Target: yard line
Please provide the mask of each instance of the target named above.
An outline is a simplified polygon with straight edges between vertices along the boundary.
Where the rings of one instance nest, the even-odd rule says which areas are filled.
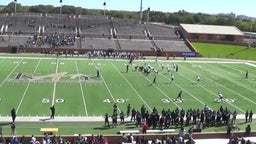
[[[30,85],[31,81],[29,81],[25,90],[23,94],[19,104],[16,110],[16,112],[17,114],[19,110],[25,96]],[[32,72],[35,73],[38,68],[41,61],[41,59],[39,59],[39,60],[34,71]]]
[[[242,85],[239,83],[230,79],[226,78],[228,80],[234,83],[237,83],[235,84],[242,86],[240,87],[244,87],[244,88],[249,90],[255,93],[256,93],[256,91],[247,87],[246,87],[243,85]],[[237,76],[234,74],[230,72],[226,71],[225,71],[215,66],[209,65],[212,67],[214,67],[218,69],[227,73],[231,73],[229,74],[234,75]]]
[[[139,97],[149,109],[150,110],[152,111],[152,109],[146,102],[142,97],[132,85],[120,72],[115,65],[111,62],[110,61],[111,64],[116,70],[124,79],[134,91],[137,95],[138,97],[139,95]]]
[[[223,85],[217,82],[216,83],[217,83],[224,88],[230,91],[233,93],[245,99],[250,102],[254,104],[256,104],[256,102],[252,101],[251,99],[249,99],[248,98],[240,94],[240,93],[238,93],[228,88]],[[208,71],[208,72],[213,74],[217,76],[220,76],[208,70],[204,69],[205,71]],[[237,84],[236,82],[233,81],[231,81]],[[241,87],[245,87],[240,85]],[[228,79],[230,82],[231,80]],[[239,85],[239,84],[238,84]]]
[[[102,79],[106,88],[107,88],[107,90],[109,93],[111,97],[115,104],[116,102],[116,101],[108,86],[106,83],[106,82],[103,76],[101,74],[100,76]],[[98,68],[94,60],[92,58],[91,60],[93,63],[96,69]],[[121,111],[118,107],[119,114]]]
[[[85,97],[82,86],[81,80],[79,79],[80,88],[82,96],[84,107],[84,111],[85,109],[86,116],[88,116],[88,113],[86,104]],[[79,74],[79,68],[78,70],[77,60],[75,60],[76,69],[78,74]],[[80,78],[80,77],[79,76],[79,78]]]
[[[56,91],[56,89],[58,79],[56,80],[54,80],[53,90],[52,103],[52,107],[55,103]],[[59,64],[59,60],[60,59],[56,58],[56,67],[55,72],[57,75],[58,72]]]
[[[165,97],[178,107],[180,109],[182,109],[177,103],[173,102],[173,101],[166,93],[161,90],[158,86],[154,85],[154,87],[158,89],[158,91],[162,93]],[[144,76],[144,77],[148,82],[152,82],[148,79],[150,78],[145,77],[141,72],[140,74]]]
[[[200,103],[204,106],[205,106],[205,103],[203,102],[197,98],[195,97],[197,96],[195,96],[189,92],[181,86],[179,84],[175,83],[173,84],[175,85],[191,96]],[[171,81],[168,77],[162,74],[161,75],[170,81]],[[209,108],[211,109],[210,106]]]
[[[216,97],[218,97],[216,93],[212,92],[212,91],[205,87],[200,84],[198,84],[198,86],[204,89]],[[243,113],[244,113],[246,112],[237,106],[231,103],[227,103],[229,104]],[[182,67],[186,69],[188,69],[186,70],[193,72],[191,73],[197,74],[197,73],[191,70],[184,66]],[[194,82],[194,80],[189,79],[185,76],[182,74],[181,75],[188,80],[191,80],[189,81]],[[202,76],[204,78],[210,81],[213,81],[214,83],[214,81],[206,77]]]
[[[234,68],[230,66],[226,65],[221,65],[230,69],[232,69],[239,72],[243,73],[242,77],[243,75],[245,79],[245,71],[239,70],[241,69]],[[254,80],[250,79],[248,79],[248,81],[255,82]],[[248,74],[254,76],[256,76],[252,73]]]
[[[20,61],[13,69],[5,79],[0,85],[1,88],[3,84],[7,81],[10,76],[16,69],[21,63],[23,61],[23,57]]]
[[[248,62],[245,62],[245,64],[253,67],[256,67],[256,65]]]
[[[0,62],[1,63],[6,59],[2,59]]]

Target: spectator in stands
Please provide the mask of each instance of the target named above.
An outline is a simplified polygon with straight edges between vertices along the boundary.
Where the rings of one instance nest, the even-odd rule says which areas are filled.
[[[10,125],[11,129],[11,134],[14,135],[15,135],[15,130],[16,128],[15,123],[11,123]]]
[[[1,134],[0,140],[0,144],[4,144],[5,142],[5,140],[3,136]],[[22,143],[20,144],[24,144],[26,143]]]
[[[129,143],[133,143],[134,142],[134,138],[131,132],[128,136],[128,141]]]
[[[37,142],[35,137],[34,136],[33,134],[31,137],[30,143],[34,144],[35,143]]]
[[[245,136],[248,137],[251,135],[251,129],[250,124],[248,124],[245,130]]]
[[[24,135],[20,138],[20,144],[25,144],[29,143]],[[0,141],[0,143],[1,143],[1,142]]]
[[[185,130],[182,126],[181,129],[179,131],[179,135],[177,136],[184,138],[185,136]]]
[[[231,136],[232,126],[230,125],[228,125],[227,130],[227,137],[230,138]]]
[[[142,133],[145,134],[147,133],[148,126],[146,122],[144,122],[141,128]]]
[[[18,144],[19,142],[17,136],[13,136],[12,139],[12,144]]]

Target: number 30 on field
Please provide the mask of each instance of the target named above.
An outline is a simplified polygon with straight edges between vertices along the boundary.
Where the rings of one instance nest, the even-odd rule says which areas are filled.
[[[128,100],[126,99],[116,99],[116,102],[119,103],[124,103]],[[112,103],[114,101],[110,99],[105,99],[104,98],[103,103]]]

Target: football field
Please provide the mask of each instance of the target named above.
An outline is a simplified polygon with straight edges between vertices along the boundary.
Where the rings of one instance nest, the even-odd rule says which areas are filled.
[[[135,60],[130,65],[128,60],[114,59],[91,59],[79,57],[71,58],[35,57],[15,57],[0,56],[0,114],[3,116],[9,116],[12,108],[15,108],[18,116],[30,117],[31,116],[50,116],[50,106],[55,104],[56,112],[56,116],[66,116],[70,117],[81,116],[102,116],[106,113],[112,114],[114,103],[117,103],[119,112],[124,111],[126,114],[127,105],[131,103],[131,107],[139,110],[143,104],[150,113],[155,106],[160,112],[163,108],[173,110],[177,108],[182,109],[203,109],[205,105],[213,109],[217,109],[221,106],[226,107],[231,110],[235,110],[239,113],[242,114],[249,110],[256,112],[253,108],[256,103],[256,66],[255,62],[232,60],[206,59],[187,59],[185,62],[183,59],[169,60]],[[147,75],[138,67],[148,68],[152,71]],[[223,102],[218,101],[218,92],[222,93],[224,97]],[[182,89],[182,96],[180,100],[176,98]],[[245,71],[248,70],[248,78],[245,78]],[[156,84],[151,84],[156,75]],[[197,75],[200,76],[200,81],[195,80]],[[177,73],[173,66],[179,67]],[[99,68],[99,78],[96,73]],[[171,75],[175,77],[171,82]],[[128,64],[128,73],[126,66]]]

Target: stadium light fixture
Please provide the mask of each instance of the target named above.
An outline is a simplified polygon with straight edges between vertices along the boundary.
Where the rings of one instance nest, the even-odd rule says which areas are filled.
[[[104,0],[103,4],[104,8],[104,15],[105,17],[105,13],[106,1]]]
[[[150,7],[148,7],[147,12],[147,24],[149,21],[149,19]]]

